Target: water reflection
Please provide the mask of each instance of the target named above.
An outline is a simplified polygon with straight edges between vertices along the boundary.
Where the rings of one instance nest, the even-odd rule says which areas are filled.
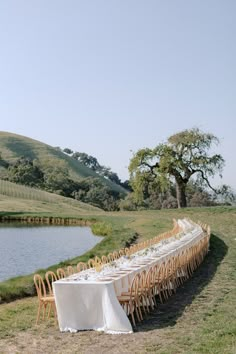
[[[35,272],[37,269],[46,268],[63,260],[81,255],[96,245],[103,238],[93,235],[89,227],[71,226],[53,226],[14,224],[1,224],[0,229],[0,281],[19,275],[23,275]]]

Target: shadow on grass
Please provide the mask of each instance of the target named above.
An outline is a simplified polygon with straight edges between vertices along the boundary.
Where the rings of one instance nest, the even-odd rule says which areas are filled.
[[[198,269],[194,273],[192,277],[176,290],[178,291],[173,295],[163,304],[158,303],[158,308],[151,312],[146,319],[137,325],[136,332],[143,332],[167,327],[175,325],[177,320],[183,313],[186,307],[191,304],[195,297],[199,295],[204,288],[211,280],[216,272],[217,268],[227,253],[228,248],[224,242],[220,238],[213,234],[211,234],[210,245],[210,251],[205,259]]]

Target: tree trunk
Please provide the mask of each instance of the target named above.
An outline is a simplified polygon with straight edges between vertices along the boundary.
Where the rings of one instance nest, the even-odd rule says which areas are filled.
[[[178,206],[178,208],[183,208],[187,207],[186,190],[186,183],[185,183],[181,181],[177,181],[176,179],[176,194]]]

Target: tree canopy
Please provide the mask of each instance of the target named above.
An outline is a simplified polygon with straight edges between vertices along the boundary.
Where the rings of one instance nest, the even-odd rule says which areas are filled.
[[[185,130],[173,135],[168,138],[167,142],[159,144],[153,149],[147,148],[141,149],[135,153],[130,162],[129,168],[131,185],[138,198],[142,199],[149,185],[156,185],[160,190],[164,191],[169,188],[171,183],[175,182],[177,203],[179,208],[187,206],[186,187],[192,176],[195,175],[196,180],[203,185],[208,187],[216,192],[216,190],[212,187],[209,179],[218,173],[221,175],[224,164],[224,160],[221,155],[217,154],[210,155],[210,151],[213,145],[219,143],[219,139],[212,134],[201,132],[197,127],[190,130]]]

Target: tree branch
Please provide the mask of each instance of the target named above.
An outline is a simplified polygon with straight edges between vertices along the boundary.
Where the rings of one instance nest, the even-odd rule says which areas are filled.
[[[202,170],[198,169],[194,170],[193,169],[193,173],[198,172],[200,173],[203,180],[207,183],[208,187],[212,190],[217,194],[219,194],[219,193],[216,189],[212,187],[209,181],[205,176]]]
[[[142,161],[142,158],[141,160],[141,165],[143,165],[149,168],[151,173],[156,177],[157,177],[157,175],[154,171],[155,168],[159,168],[159,163],[157,162],[153,165],[151,165],[146,162]]]

